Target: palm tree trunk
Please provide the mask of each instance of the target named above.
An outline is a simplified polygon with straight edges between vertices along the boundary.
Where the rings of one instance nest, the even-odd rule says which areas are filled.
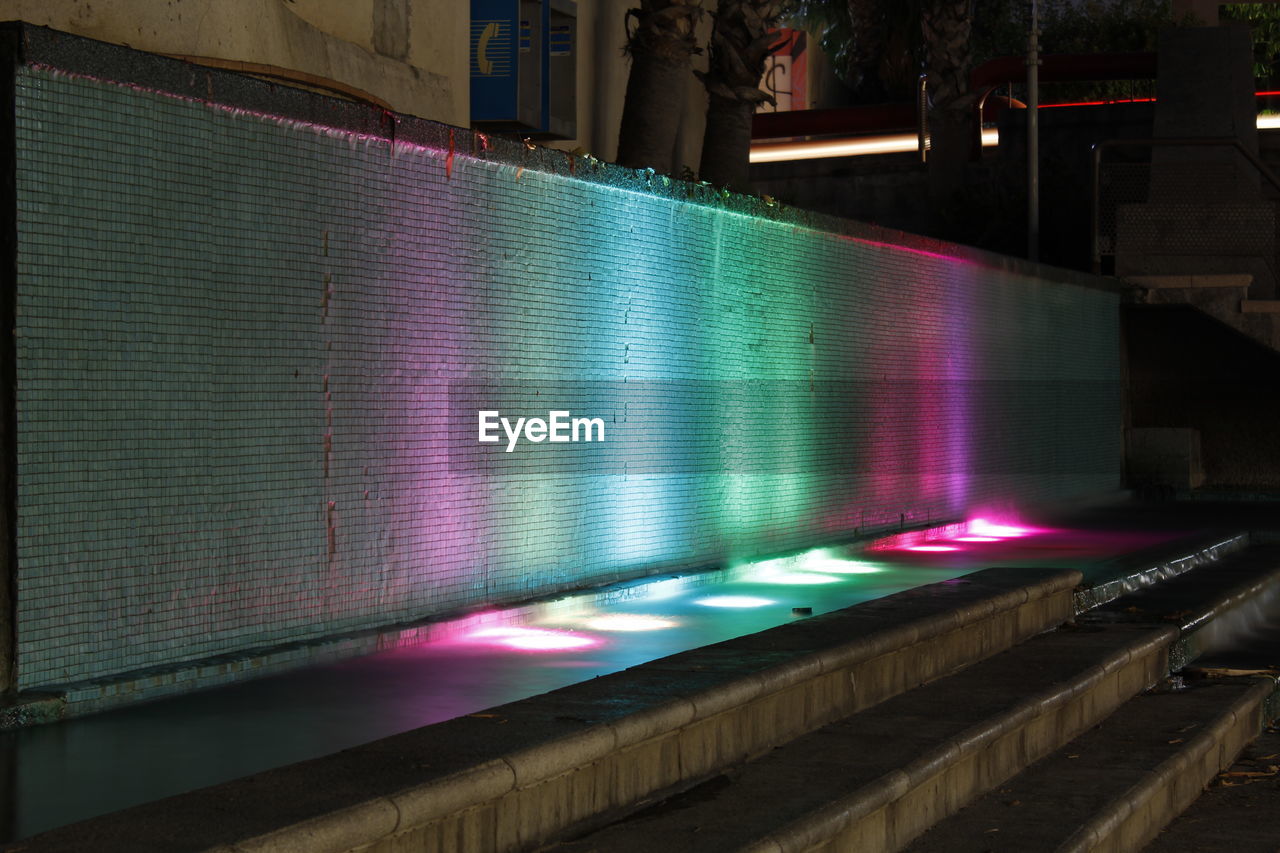
[[[628,21],[635,19],[635,28],[629,35],[627,49],[632,61],[624,105],[616,163],[631,168],[651,168],[668,175],[673,169],[673,153],[680,122],[682,97],[691,69],[691,56],[697,49],[694,28],[703,11],[698,0],[642,0],[641,8],[628,11]]]
[[[785,3],[774,0],[720,0],[715,16],[708,71],[700,76],[710,96],[700,166],[700,179],[741,192],[750,192],[749,173],[749,155],[752,117],[757,106],[773,99],[759,88],[766,59],[781,42],[777,36],[769,32],[782,12]]]
[[[714,185],[745,193],[751,192],[749,177],[749,159],[752,119],[756,104],[735,98],[728,98],[710,94],[700,162],[700,178]]]
[[[926,68],[931,105],[930,114],[931,149],[929,160],[930,188],[936,210],[943,212],[963,186],[964,169],[969,153],[973,97],[968,87],[968,77],[972,62],[970,38],[972,25],[970,0],[926,0],[922,8],[921,26],[927,52]]]

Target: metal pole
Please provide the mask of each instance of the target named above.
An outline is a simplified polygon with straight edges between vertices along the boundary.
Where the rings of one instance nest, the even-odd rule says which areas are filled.
[[[1092,145],[1091,207],[1091,248],[1092,270],[1095,275],[1101,275],[1101,239],[1099,231],[1100,223],[1101,181],[1100,172],[1105,143]]]
[[[1027,60],[1027,158],[1028,211],[1027,256],[1032,261],[1039,261],[1040,214],[1038,99],[1038,69],[1040,64],[1038,38],[1038,0],[1030,0],[1030,27]]]

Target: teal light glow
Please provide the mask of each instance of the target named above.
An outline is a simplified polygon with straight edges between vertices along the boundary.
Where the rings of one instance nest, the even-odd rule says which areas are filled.
[[[691,588],[695,579],[691,576],[680,576],[682,577],[669,578],[644,584],[637,595],[645,601],[662,601],[674,599],[681,596]]]
[[[841,582],[841,578],[830,575],[807,572],[786,572],[777,574],[763,575],[758,578],[761,582],[786,585],[817,585]]]
[[[795,555],[739,565],[734,570],[734,576],[742,581],[798,585],[834,583],[842,580],[841,575],[869,574],[881,571],[880,567],[868,561],[843,558],[832,548],[818,548]]]
[[[883,567],[867,561],[840,557],[832,549],[821,548],[812,550],[800,555],[796,558],[796,568],[804,571],[821,572],[840,574],[871,574],[883,571]]]

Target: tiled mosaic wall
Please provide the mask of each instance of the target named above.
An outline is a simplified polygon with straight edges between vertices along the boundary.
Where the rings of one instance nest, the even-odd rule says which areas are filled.
[[[971,508],[1091,493],[1118,485],[1119,429],[1116,298],[1101,292],[1020,276],[975,263],[499,164],[348,136],[129,88],[27,68],[18,75],[20,686],[61,684],[635,575],[651,569],[697,567],[832,540],[884,525],[954,516]],[[607,421],[603,445],[525,445],[512,452],[476,441],[476,409],[500,404],[544,415],[550,402]]]

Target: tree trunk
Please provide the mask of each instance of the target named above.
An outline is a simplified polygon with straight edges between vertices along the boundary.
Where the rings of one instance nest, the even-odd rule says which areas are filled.
[[[922,9],[921,26],[927,53],[926,69],[931,106],[930,111],[931,148],[928,161],[931,196],[936,213],[944,216],[955,196],[963,187],[964,167],[969,155],[973,97],[968,87],[968,77],[972,63],[970,40],[972,25],[969,0],[927,0]]]
[[[702,13],[698,0],[642,0],[641,8],[628,11],[628,21],[635,19],[635,28],[629,35],[627,49],[632,61],[625,98],[616,163],[631,168],[651,168],[668,175],[673,169],[673,152],[679,126],[683,91],[691,71],[691,56],[697,49],[694,28]]]
[[[752,119],[756,104],[733,98],[726,98],[713,94],[709,97],[709,103],[700,161],[700,178],[714,185],[745,193],[751,192],[749,177],[749,159]]]
[[[768,33],[783,10],[784,3],[773,0],[720,0],[715,16],[708,71],[700,76],[710,96],[700,166],[700,179],[741,192],[750,192],[749,175],[749,155],[752,117],[758,104],[772,99],[759,88],[766,60],[780,42],[778,36]]]

